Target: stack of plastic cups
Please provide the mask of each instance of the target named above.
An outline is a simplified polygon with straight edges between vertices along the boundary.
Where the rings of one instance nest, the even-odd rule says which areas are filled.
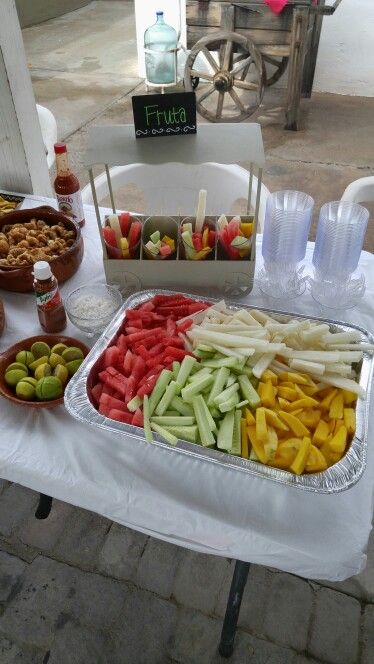
[[[308,237],[314,203],[312,197],[305,193],[294,191],[281,191],[271,194],[267,199],[262,248],[262,253],[264,260],[264,267],[259,276],[259,286],[264,293],[273,298],[295,297],[301,294],[305,289],[305,279],[301,275],[303,269],[299,265],[305,256]]]
[[[363,295],[365,291],[365,282],[364,275],[359,275],[356,279],[352,275],[357,269],[369,218],[369,211],[359,204],[346,201],[336,201],[324,204],[320,211],[315,247],[313,256],[314,278],[310,280],[311,293],[314,299],[322,305],[333,309],[345,309],[354,306]]]

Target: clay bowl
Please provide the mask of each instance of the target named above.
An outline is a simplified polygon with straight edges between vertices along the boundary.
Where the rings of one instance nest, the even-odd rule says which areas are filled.
[[[69,279],[77,270],[83,258],[83,240],[79,226],[70,218],[48,206],[44,206],[36,208],[17,210],[0,217],[0,233],[4,225],[20,223],[21,224],[28,222],[34,218],[42,220],[51,226],[59,222],[63,222],[67,229],[75,231],[76,237],[74,244],[67,251],[57,258],[50,261],[51,268],[55,276],[60,284]],[[10,291],[17,292],[29,292],[33,290],[33,274],[32,276],[33,264],[16,268],[0,266],[0,288]]]
[[[14,391],[6,383],[4,377],[6,367],[12,362],[14,362],[17,354],[20,350],[29,350],[34,342],[39,341],[44,341],[51,347],[58,343],[63,343],[69,346],[74,346],[80,348],[86,357],[90,350],[85,344],[76,339],[62,335],[40,335],[27,338],[15,344],[5,351],[0,356],[0,395],[12,402],[19,405],[35,408],[51,408],[64,403],[64,396],[57,399],[48,401],[26,401],[18,398]]]

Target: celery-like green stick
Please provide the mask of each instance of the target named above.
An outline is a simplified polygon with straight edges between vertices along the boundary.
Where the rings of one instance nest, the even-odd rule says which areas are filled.
[[[240,409],[249,404],[248,400],[246,400],[248,399],[244,400],[238,403],[235,407],[236,409]]]
[[[215,406],[211,406],[210,405],[209,410],[211,414],[214,419],[221,419],[221,413]]]
[[[149,399],[147,395],[145,395],[143,401],[143,409],[144,425],[145,437],[148,442],[152,442],[153,441],[153,437],[150,425],[149,412]]]
[[[191,401],[194,396],[202,392],[204,389],[212,384],[214,380],[213,376],[209,374],[209,375],[204,376],[200,379],[195,380],[182,389],[181,395],[183,400],[188,402]]]
[[[171,381],[167,387],[161,399],[156,407],[155,411],[156,415],[163,415],[168,408],[172,400],[177,394],[179,392],[180,388],[177,382]]]
[[[224,402],[231,398],[235,393],[239,391],[239,385],[238,383],[234,383],[227,388],[218,395],[214,400],[214,404],[218,406],[219,404]]]
[[[179,439],[184,440],[195,443],[197,442],[198,432],[198,428],[196,424],[191,426],[171,426],[165,427],[168,431],[174,435]]]
[[[228,400],[221,403],[219,403],[218,407],[221,412],[222,413],[227,412],[234,409],[237,404],[238,402],[239,404],[239,397],[237,393],[234,393]]]
[[[228,368],[222,367],[217,372],[214,383],[211,388],[211,390],[207,402],[208,407],[213,406],[215,397],[219,395],[222,391],[228,379],[230,374],[230,370]]]
[[[171,371],[164,369],[159,376],[152,392],[149,399],[149,410],[151,416],[157,405],[161,399],[173,375]]]
[[[180,388],[183,388],[192,369],[197,363],[197,359],[191,356],[186,355],[183,360],[179,371],[177,377],[176,382],[179,384]]]
[[[241,364],[236,357],[222,357],[220,358],[214,358],[210,359],[202,360],[201,364],[205,367],[218,368],[225,367],[229,367],[229,368],[238,366],[239,363]]]
[[[234,413],[234,426],[232,444],[231,451],[230,449],[231,454],[239,456],[241,455],[241,412],[236,410]]]
[[[201,395],[193,397],[192,403],[199,431],[201,441],[203,445],[208,447],[215,445],[215,439],[213,434],[210,428],[208,420],[207,421],[205,410],[203,406],[204,402],[202,396]]]
[[[188,379],[188,383],[190,383],[196,380],[198,380],[202,377],[213,373],[213,369],[206,367],[201,369],[197,372],[192,375],[190,375]]]
[[[235,422],[234,411],[232,410],[226,414],[222,421],[218,432],[217,439],[217,445],[218,449],[229,451],[232,447],[233,440],[234,422]]]
[[[242,374],[246,375],[250,378],[252,375],[252,368],[248,366],[244,366],[242,367],[238,366],[232,368],[232,372],[233,372],[236,374]]]
[[[172,367],[173,373],[173,377],[175,381],[176,379],[180,369],[181,363],[177,361],[173,361]]]
[[[152,416],[150,421],[165,427],[170,426],[190,426],[195,424],[195,416],[162,416]]]
[[[203,396],[201,394],[202,398],[202,402],[201,402],[203,410],[204,410],[206,418],[209,424],[210,430],[214,432],[217,431],[217,427],[212,415],[211,414],[209,409]]]
[[[261,405],[261,400],[258,394],[253,386],[250,381],[247,375],[239,375],[238,379],[243,399],[247,399],[251,408],[256,408]]]
[[[173,445],[176,445],[178,441],[178,438],[167,430],[155,423],[151,422],[151,429],[153,430],[163,438],[169,443]]]
[[[140,407],[142,403],[142,399],[138,396],[137,395],[127,403],[127,407],[130,412],[134,412]]]
[[[184,402],[179,396],[175,396],[172,400],[170,406],[175,410],[182,415],[193,415],[193,410],[192,406]]]
[[[234,374],[230,373],[230,374],[228,378],[226,383],[226,387],[229,387],[237,381],[237,376]]]

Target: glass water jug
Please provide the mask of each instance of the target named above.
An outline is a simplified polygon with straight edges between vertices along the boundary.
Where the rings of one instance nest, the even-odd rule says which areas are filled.
[[[156,23],[151,26],[145,31],[144,39],[146,75],[148,82],[156,84],[166,84],[176,82],[176,54],[170,50],[177,48],[177,34],[174,28],[166,24],[164,20],[163,11],[159,11],[155,14],[157,18]]]

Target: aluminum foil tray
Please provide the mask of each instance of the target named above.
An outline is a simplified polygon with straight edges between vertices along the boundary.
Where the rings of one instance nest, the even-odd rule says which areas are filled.
[[[366,398],[358,398],[356,409],[356,433],[347,453],[339,462],[323,472],[298,476],[287,471],[266,466],[256,462],[181,440],[173,447],[154,434],[154,445],[169,450],[171,454],[180,454],[200,459],[203,461],[228,467],[249,474],[248,481],[252,475],[267,480],[280,483],[306,491],[331,494],[346,490],[355,484],[363,474],[366,465],[367,447],[368,417],[373,366],[373,357],[365,351],[360,370],[359,383],[366,391]],[[69,383],[65,391],[65,405],[69,413],[77,419],[97,428],[98,432],[103,429],[132,438],[135,444],[146,443],[143,429],[108,419],[97,411],[89,399],[87,389],[92,385],[100,356],[116,335],[121,325],[125,311],[130,308],[135,308],[158,293],[169,294],[176,292],[161,290],[148,290],[135,293],[126,300]],[[357,330],[361,333],[361,342],[373,343],[373,336],[359,326],[352,325],[311,316],[274,311],[265,308],[254,307],[270,314],[280,321],[287,322],[290,318],[315,320],[329,324],[331,332]],[[248,306],[227,301],[227,305],[234,309],[245,308],[252,309]],[[184,293],[186,297],[193,298],[197,296]],[[209,298],[212,303],[219,300],[213,298]]]

